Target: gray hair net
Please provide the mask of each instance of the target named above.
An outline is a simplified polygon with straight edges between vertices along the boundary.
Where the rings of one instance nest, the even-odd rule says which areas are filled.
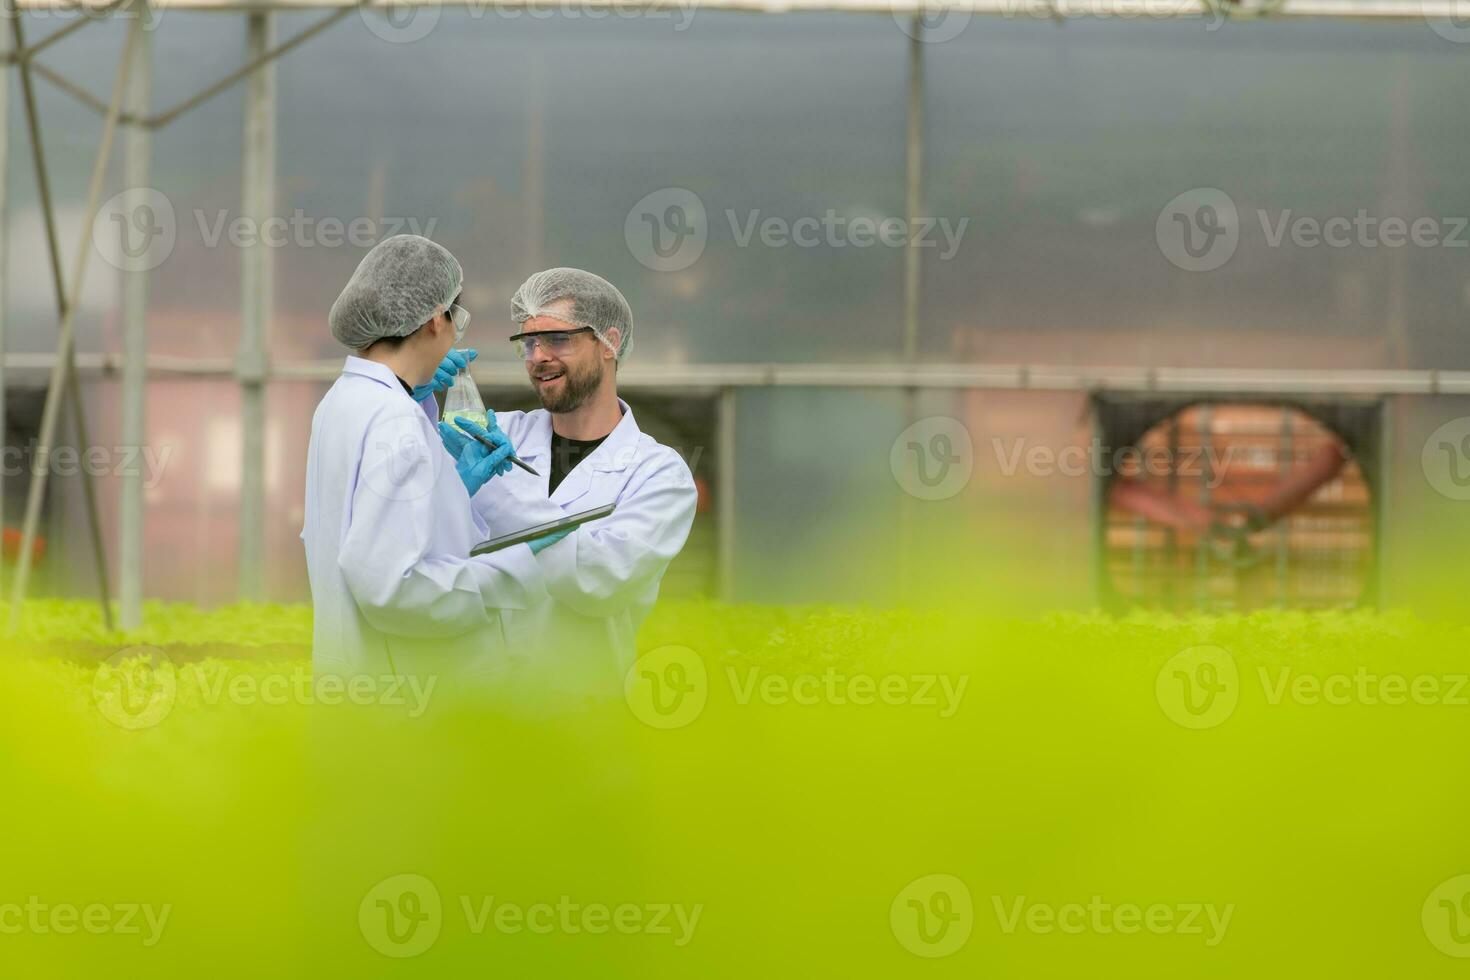
[[[513,319],[518,325],[538,316],[554,318],[577,327],[590,327],[601,341],[621,360],[631,348],[633,327],[631,308],[621,292],[608,281],[592,273],[572,268],[556,268],[532,274],[516,291],[511,302]],[[552,310],[547,308],[559,301],[568,299],[572,302],[569,310]],[[611,328],[619,328],[619,341],[615,347],[608,337]]]
[[[352,350],[362,350],[381,338],[408,336],[434,316],[443,312],[461,291],[463,276],[461,265],[446,248],[421,236],[405,234],[382,240],[367,253],[332,306],[328,317],[333,338]]]

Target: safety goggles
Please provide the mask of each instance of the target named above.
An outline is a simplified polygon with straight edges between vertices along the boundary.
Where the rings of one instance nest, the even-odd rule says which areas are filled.
[[[564,356],[572,350],[575,336],[586,333],[596,333],[592,327],[581,327],[576,329],[528,332],[516,334],[509,338],[522,360],[530,360],[538,347],[549,355],[556,357]]]
[[[451,303],[446,312],[450,315],[456,332],[455,337],[456,343],[462,340],[471,318],[470,312],[456,303]]]

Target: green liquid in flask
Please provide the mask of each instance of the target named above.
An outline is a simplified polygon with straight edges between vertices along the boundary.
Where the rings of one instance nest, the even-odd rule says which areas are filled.
[[[445,413],[444,420],[463,428],[459,423],[462,418],[472,422],[488,430],[488,416],[486,412],[478,412],[461,410]]]

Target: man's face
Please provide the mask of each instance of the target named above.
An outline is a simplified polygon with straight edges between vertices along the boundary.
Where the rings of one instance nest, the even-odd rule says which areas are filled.
[[[557,350],[551,350],[549,344],[538,343],[525,363],[529,378],[544,408],[554,414],[570,413],[586,402],[597,390],[603,380],[607,363],[612,358],[606,347],[593,333],[585,332],[569,337],[567,343]],[[538,316],[524,322],[519,329],[525,333],[556,333],[576,329],[564,321],[550,316]],[[571,300],[562,300],[548,307],[553,312],[570,313]]]

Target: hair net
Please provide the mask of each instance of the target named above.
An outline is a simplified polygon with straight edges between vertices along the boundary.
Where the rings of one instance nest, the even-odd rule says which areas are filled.
[[[403,234],[380,241],[364,257],[331,308],[328,321],[334,338],[351,349],[360,350],[382,338],[407,336],[448,306],[460,292],[464,278],[460,264],[447,249],[422,236]]]
[[[619,290],[606,280],[592,273],[572,268],[556,268],[532,274],[516,291],[512,299],[512,319],[519,324],[538,316],[552,317],[574,326],[592,328],[597,336],[620,360],[631,348],[633,326],[631,308]],[[547,308],[558,300],[572,300],[570,310],[553,311]],[[619,331],[619,341],[615,347],[608,337],[608,331],[616,327]]]

